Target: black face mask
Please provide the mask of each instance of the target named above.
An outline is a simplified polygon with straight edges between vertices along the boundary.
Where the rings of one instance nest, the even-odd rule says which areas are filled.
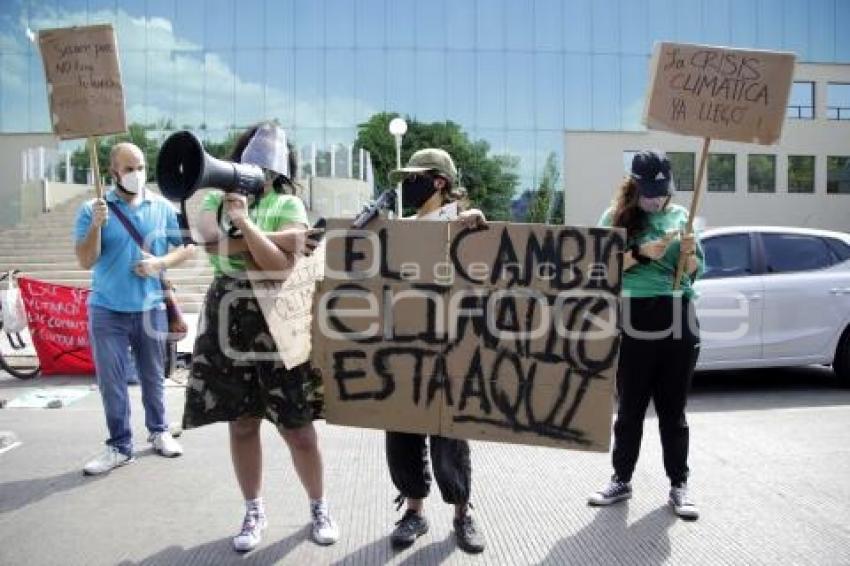
[[[433,196],[437,189],[434,185],[434,179],[426,175],[416,175],[404,180],[402,184],[402,206],[405,208],[411,208],[418,209]]]

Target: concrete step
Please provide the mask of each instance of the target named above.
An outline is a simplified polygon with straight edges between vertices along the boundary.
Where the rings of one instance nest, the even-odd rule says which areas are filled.
[[[91,279],[90,275],[84,272],[76,273],[61,273],[57,274],[43,273],[29,273],[25,272],[20,275],[25,277],[62,285],[90,287]],[[198,290],[205,289],[213,279],[212,274],[201,276],[191,274],[189,275],[174,275],[170,276],[170,280],[179,290],[188,289]]]
[[[67,257],[59,258],[53,261],[46,261],[36,257],[11,259],[7,256],[0,258],[0,272],[5,272],[12,268],[29,271],[74,271],[81,270],[73,254]],[[198,270],[210,269],[208,260],[204,259],[200,260],[195,259],[182,263],[179,267],[171,270],[189,270],[193,271]]]

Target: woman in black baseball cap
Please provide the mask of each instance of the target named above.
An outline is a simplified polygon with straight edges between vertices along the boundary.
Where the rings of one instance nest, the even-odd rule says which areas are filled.
[[[590,505],[608,505],[630,498],[632,491],[630,482],[639,454],[644,419],[649,400],[653,400],[658,417],[665,470],[671,482],[669,502],[678,516],[692,520],[698,519],[698,509],[689,496],[687,487],[689,431],[685,414],[686,401],[699,351],[699,329],[693,306],[693,281],[703,272],[703,253],[698,241],[690,234],[682,233],[688,222],[688,209],[671,202],[674,187],[669,159],[662,151],[641,151],[634,156],[630,173],[617,192],[611,206],[600,219],[600,225],[624,228],[627,234],[627,249],[623,260],[622,338],[617,376],[618,410],[614,428],[613,477],[607,486],[589,496]],[[673,283],[680,253],[687,255],[686,268],[677,291]]]

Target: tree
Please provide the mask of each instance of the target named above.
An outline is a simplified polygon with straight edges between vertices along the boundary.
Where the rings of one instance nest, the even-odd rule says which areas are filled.
[[[557,156],[554,152],[550,152],[547,158],[542,171],[540,185],[531,201],[526,219],[527,222],[536,223],[550,223],[553,219],[554,209],[556,202],[556,187],[560,177],[557,160]]]
[[[427,123],[420,122],[414,119],[407,118],[408,130],[403,139],[401,155],[403,164],[416,150],[428,147],[442,148],[451,155],[460,173],[460,183],[466,190],[471,205],[480,208],[490,220],[506,220],[510,218],[510,201],[519,182],[517,172],[518,158],[508,155],[490,155],[490,145],[484,140],[472,141],[459,125],[451,121]],[[395,140],[388,130],[389,122],[399,114],[393,113],[377,113],[366,122],[358,126],[358,135],[355,147],[370,151],[376,184],[380,189],[389,187],[388,173],[396,167]]]
[[[221,159],[229,159],[237,140],[243,131],[231,130],[221,142],[215,142],[207,140],[202,142],[204,147],[205,151],[214,157]]]
[[[106,184],[114,182],[109,172],[110,160],[110,152],[113,145],[123,142],[131,142],[138,146],[144,154],[151,180],[155,174],[159,145],[158,141],[148,135],[156,127],[152,125],[143,125],[135,123],[129,125],[127,133],[97,138],[96,146],[101,177]],[[90,170],[90,157],[88,144],[85,144],[72,153],[71,160],[73,169]]]

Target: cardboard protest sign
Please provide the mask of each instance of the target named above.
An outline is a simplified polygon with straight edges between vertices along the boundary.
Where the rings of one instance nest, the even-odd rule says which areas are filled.
[[[644,111],[644,123],[646,128],[715,139],[772,145],[780,138],[792,82],[795,60],[794,53],[747,50],[699,45],[662,42],[655,45],[649,89]]]
[[[328,422],[341,424],[455,437],[602,451],[608,450],[618,346],[618,303],[624,239],[620,230],[494,223],[486,231],[474,231],[447,222],[374,221],[366,231],[347,230],[350,220],[329,221],[326,273],[314,305],[313,362],[323,374]]]
[[[311,341],[312,307],[316,284],[323,277],[325,257],[324,245],[320,245],[312,255],[298,258],[295,265],[285,281],[263,280],[252,280],[252,286],[278,350],[280,357],[287,368],[291,369],[308,361],[311,353]]]
[[[111,25],[96,25],[92,26],[43,30],[39,32],[38,39],[47,80],[51,118],[54,132],[62,139],[68,139],[108,134],[122,133],[127,130],[124,106],[124,98],[115,33]]]
[[[89,336],[87,301],[90,290],[52,284],[28,278],[20,277],[18,281],[22,298],[27,314],[28,324],[34,347],[38,356],[42,375],[94,375],[95,371],[92,355]]]

